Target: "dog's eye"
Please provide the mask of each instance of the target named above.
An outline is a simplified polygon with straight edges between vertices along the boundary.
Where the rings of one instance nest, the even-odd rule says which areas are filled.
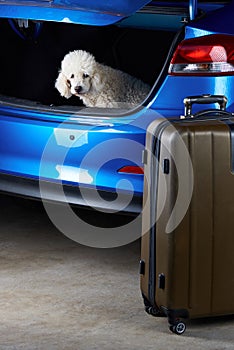
[[[70,77],[70,79],[74,78],[74,74],[73,73]]]
[[[83,74],[83,78],[88,78],[90,76],[88,74],[84,73]]]

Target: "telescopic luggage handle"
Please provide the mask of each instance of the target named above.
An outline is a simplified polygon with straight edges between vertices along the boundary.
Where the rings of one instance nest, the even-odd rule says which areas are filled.
[[[192,111],[192,105],[195,104],[209,104],[218,103],[220,107],[220,111],[226,111],[227,99],[224,95],[217,95],[205,94],[203,95],[193,96],[189,96],[184,99],[184,116],[180,117],[183,119],[189,118],[193,118]]]

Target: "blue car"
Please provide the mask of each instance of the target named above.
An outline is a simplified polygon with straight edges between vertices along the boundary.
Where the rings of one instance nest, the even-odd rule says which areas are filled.
[[[0,60],[1,72],[0,95],[0,192],[40,199],[111,212],[138,215],[142,210],[143,170],[142,158],[147,128],[152,121],[159,117],[172,118],[181,116],[184,110],[183,101],[186,96],[207,94],[227,96],[227,110],[234,111],[234,1],[199,1],[195,0],[183,1],[112,0],[105,1],[95,0],[14,0],[3,0],[0,5],[0,39],[1,45]],[[84,50],[93,54],[97,61],[126,72],[150,85],[151,91],[139,105],[112,108],[96,107],[86,107],[76,95],[68,99],[61,96],[54,85],[64,56],[74,50]]]

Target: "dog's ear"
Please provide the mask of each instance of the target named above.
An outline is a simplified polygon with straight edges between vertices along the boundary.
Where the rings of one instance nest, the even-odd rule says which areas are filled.
[[[62,72],[60,72],[57,79],[55,84],[55,88],[60,92],[61,96],[62,96],[68,99],[68,97],[69,99],[72,95],[70,91],[70,87],[71,87],[69,80],[66,77]]]

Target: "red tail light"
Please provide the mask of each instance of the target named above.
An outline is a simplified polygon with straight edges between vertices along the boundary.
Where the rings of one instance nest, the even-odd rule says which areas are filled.
[[[211,35],[189,39],[182,41],[174,54],[169,69],[169,75],[211,75],[215,76],[222,75],[234,75],[234,36],[228,35],[219,35]]]
[[[136,174],[144,174],[144,172],[143,167],[135,166],[125,166],[121,168],[117,171],[120,173]]]

